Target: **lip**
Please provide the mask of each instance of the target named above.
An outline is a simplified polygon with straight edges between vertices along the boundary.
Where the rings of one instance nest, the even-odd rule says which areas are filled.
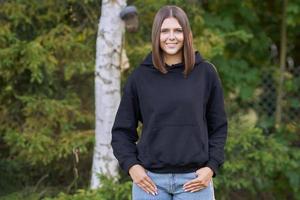
[[[176,47],[177,45],[177,43],[166,43],[166,46],[169,47]]]

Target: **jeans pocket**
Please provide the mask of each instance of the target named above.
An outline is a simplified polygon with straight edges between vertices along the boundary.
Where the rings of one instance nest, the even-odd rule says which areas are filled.
[[[195,172],[193,172],[196,179],[198,176],[199,175]]]
[[[146,174],[151,178],[153,175],[153,173],[148,170],[146,170]]]
[[[182,174],[182,177],[184,177],[188,180],[192,180],[196,178],[197,178],[197,176],[196,172],[188,172],[190,173],[186,173]]]

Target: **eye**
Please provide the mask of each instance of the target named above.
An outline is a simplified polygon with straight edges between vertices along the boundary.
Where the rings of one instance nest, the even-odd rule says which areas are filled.
[[[166,29],[161,29],[161,33],[165,33],[169,31]]]
[[[182,33],[184,31],[181,29],[176,29],[175,31],[179,33]]]

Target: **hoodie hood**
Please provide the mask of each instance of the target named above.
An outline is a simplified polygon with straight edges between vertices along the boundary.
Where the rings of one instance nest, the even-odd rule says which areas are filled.
[[[156,69],[153,64],[152,57],[152,52],[150,52],[146,57],[141,64],[141,66],[143,66]],[[202,56],[201,55],[198,51],[195,51],[195,65],[196,65],[202,62],[203,60]],[[167,65],[166,63],[167,69],[169,69],[170,70],[178,68],[184,68],[184,64],[182,63],[178,63],[173,65]]]

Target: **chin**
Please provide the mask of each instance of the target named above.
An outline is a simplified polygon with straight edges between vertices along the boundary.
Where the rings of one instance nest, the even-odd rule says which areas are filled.
[[[179,50],[175,49],[177,50],[164,50],[165,53],[169,55],[175,55],[179,53]]]

